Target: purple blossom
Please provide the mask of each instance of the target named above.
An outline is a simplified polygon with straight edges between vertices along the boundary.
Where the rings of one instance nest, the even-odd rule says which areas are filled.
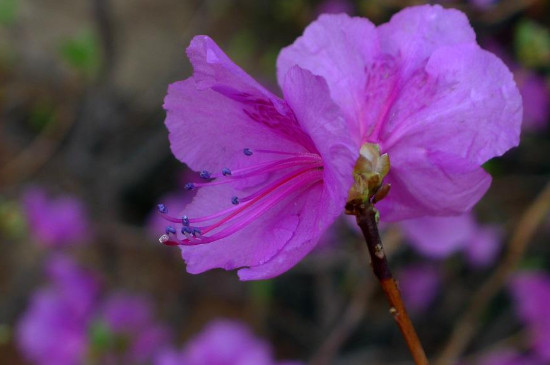
[[[510,72],[500,59],[479,47],[472,29],[465,15],[458,10],[426,5],[407,8],[394,15],[389,22],[376,27],[366,19],[350,17],[346,15],[324,15],[310,25],[294,44],[282,50],[277,63],[279,80],[283,80],[289,69],[297,65],[327,80],[332,98],[346,115],[351,131],[358,144],[369,143],[377,144],[382,152],[389,155],[391,169],[385,181],[392,184],[391,194],[377,205],[384,220],[392,221],[423,216],[447,216],[467,212],[481,198],[490,185],[490,176],[479,166],[489,159],[500,155],[518,144],[522,114],[521,98]]]
[[[520,69],[514,73],[523,99],[524,109],[524,121],[523,126],[527,131],[535,132],[543,130],[548,126],[550,115],[550,89],[544,78],[530,71]]]
[[[511,282],[510,287],[518,315],[530,331],[530,340],[534,351],[545,363],[550,362],[550,318],[548,315],[548,303],[550,303],[550,275],[544,272],[530,271],[532,272],[523,272],[516,275]]]
[[[182,211],[168,212],[166,205],[158,206],[161,213],[170,224],[160,240],[163,244],[180,246],[189,272],[198,273],[214,268],[238,269],[242,280],[270,278],[288,270],[312,250],[323,233],[342,211],[353,180],[354,167],[361,147],[376,145],[391,158],[391,168],[386,180],[393,185],[390,195],[378,205],[383,217],[390,221],[429,215],[456,215],[469,210],[489,188],[490,177],[479,165],[518,144],[522,109],[520,97],[510,72],[498,58],[479,48],[464,13],[435,6],[422,6],[403,10],[377,29],[369,20],[342,15],[324,15],[306,29],[304,36],[282,51],[278,60],[278,77],[285,100],[270,93],[239,68],[206,36],[196,36],[186,50],[195,71],[191,78],[170,86],[165,102],[171,148],[177,158],[199,173],[204,182],[186,184],[185,189],[197,191],[195,199]]]
[[[479,365],[544,365],[544,363],[538,359],[530,355],[520,355],[513,350],[502,350],[496,351],[486,355],[479,361]]]
[[[436,297],[440,284],[439,272],[436,267],[430,264],[414,264],[401,269],[399,276],[399,284],[402,296],[409,309],[413,312],[419,313],[428,309]]]
[[[123,343],[127,343],[127,348],[122,350],[125,363],[143,363],[152,358],[158,349],[164,347],[168,340],[169,334],[166,328],[154,322],[152,305],[146,297],[138,295],[121,292],[115,292],[105,299],[100,310],[98,319],[106,325],[109,332],[113,336],[123,339]]]
[[[348,0],[323,0],[317,7],[315,12],[317,15],[324,14],[333,14],[344,13],[349,14],[353,13],[353,4]]]
[[[209,323],[206,328],[187,343],[182,351],[168,350],[159,353],[154,364],[155,365],[201,365],[205,364],[228,365],[298,365],[298,362],[276,362],[273,358],[271,348],[268,343],[255,337],[245,325],[239,322],[231,320],[216,320]]]
[[[87,215],[83,203],[74,197],[64,196],[55,199],[49,198],[44,190],[36,186],[25,191],[23,198],[24,209],[28,222],[31,233],[40,244],[49,247],[60,247],[81,244],[89,242],[89,224]]]
[[[203,172],[204,182],[187,184],[187,190],[197,190],[195,198],[181,214],[171,215],[161,205],[160,212],[172,224],[161,239],[163,243],[180,245],[189,272],[198,273],[218,267],[228,270],[238,268],[242,280],[270,278],[286,271],[313,249],[323,232],[342,212],[352,181],[352,170],[360,148],[353,142],[339,108],[331,101],[325,80],[297,67],[293,67],[281,82],[285,101],[270,93],[230,61],[211,39],[205,36],[196,36],[186,50],[195,70],[193,77],[170,86],[165,102],[171,146],[174,155],[194,170]]]
[[[82,364],[88,350],[88,338],[87,328],[98,293],[98,281],[88,272],[79,268],[76,264],[66,257],[56,256],[47,263],[47,273],[51,282],[50,286],[37,292],[32,296],[30,304],[17,326],[16,338],[18,346],[26,358],[36,364],[75,365]]]
[[[453,217],[426,217],[402,221],[400,225],[406,238],[417,251],[430,258],[441,259],[459,251],[464,251],[470,264],[475,267],[483,267],[492,263],[499,251],[500,245],[500,230],[492,226],[483,226],[478,224],[471,213]]]

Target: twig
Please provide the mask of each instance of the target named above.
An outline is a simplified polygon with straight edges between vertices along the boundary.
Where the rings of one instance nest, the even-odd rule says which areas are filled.
[[[43,128],[39,135],[25,149],[3,166],[0,167],[0,186],[3,185],[15,184],[28,178],[49,161],[71,128],[75,120],[74,111],[66,106],[59,106],[56,112],[56,119]]]
[[[536,230],[550,210],[550,181],[524,213],[520,221],[509,242],[507,252],[505,256],[493,273],[478,290],[474,295],[467,309],[452,332],[450,337],[436,361],[436,365],[443,365],[454,364],[469,343],[479,326],[479,319],[490,302],[506,282],[509,276],[514,270],[521,259],[529,241],[531,240]]]
[[[335,357],[344,343],[348,339],[364,317],[368,309],[368,300],[374,292],[375,287],[364,280],[359,279],[356,285],[355,293],[352,297],[349,304],[345,309],[340,319],[314,354],[309,363],[311,365],[317,365],[332,364]],[[387,257],[391,257],[393,253],[397,250],[398,245],[402,238],[399,230],[393,229],[386,232],[384,236]]]
[[[369,204],[359,204],[354,207],[354,214],[356,215],[357,223],[361,229],[365,238],[371,259],[371,265],[374,273],[378,279],[387,298],[390,304],[390,311],[400,330],[406,342],[414,361],[418,365],[429,365],[428,360],[412,323],[407,313],[396,282],[391,273],[382,244],[378,230],[376,219],[376,211],[373,205]]]

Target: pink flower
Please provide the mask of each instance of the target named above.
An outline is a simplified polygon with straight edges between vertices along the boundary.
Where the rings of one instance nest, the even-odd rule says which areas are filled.
[[[487,266],[493,262],[500,249],[500,232],[498,228],[493,226],[485,226],[478,224],[472,214],[464,214],[459,216],[449,217],[427,217],[401,221],[400,225],[406,238],[416,250],[425,256],[437,259],[444,258],[458,251],[464,251],[470,264],[477,267]]]
[[[535,132],[543,130],[548,126],[550,115],[550,89],[544,78],[528,70],[520,69],[515,72],[515,76],[521,93],[523,98],[524,108],[524,120],[523,127],[531,132]]]
[[[530,355],[521,355],[512,350],[499,350],[484,356],[479,362],[480,365],[545,365],[542,361]]]
[[[26,358],[35,364],[42,365],[56,364],[61,365],[78,365],[83,363],[88,349],[88,324],[93,312],[99,289],[98,283],[92,274],[80,268],[68,258],[61,256],[57,256],[47,261],[47,275],[51,282],[51,286],[39,290],[32,296],[30,304],[17,325],[16,339],[18,346]]]
[[[122,350],[122,356],[124,363],[145,363],[155,355],[159,348],[163,347],[168,342],[169,334],[167,329],[155,322],[153,316],[153,308],[147,297],[142,296],[119,291],[111,294],[105,299],[99,312],[98,319],[107,326],[106,328],[112,336],[121,340],[120,342],[126,344],[126,348],[117,350]],[[121,355],[106,353],[106,360],[111,357],[115,358]]]
[[[288,270],[312,250],[325,230],[342,212],[352,181],[353,167],[359,153],[359,146],[353,142],[340,110],[331,100],[325,80],[297,67],[291,68],[281,83],[285,101],[265,89],[230,61],[211,39],[205,36],[196,36],[187,50],[195,71],[193,77],[170,86],[165,102],[171,148],[176,157],[193,169],[201,172],[204,183],[188,183],[187,190],[198,190],[193,202],[186,207],[182,215],[168,215],[167,206],[159,205],[159,210],[172,224],[161,239],[163,243],[180,245],[189,273],[199,273],[212,268],[239,269],[239,277],[244,280],[270,278]]]
[[[255,337],[245,325],[239,322],[231,320],[219,320],[211,321],[203,331],[189,341],[182,351],[169,350],[159,353],[154,365],[199,365],[208,364],[231,365],[292,365],[300,365],[296,362],[276,362],[273,358],[270,345],[266,342]]]
[[[392,165],[385,181],[392,184],[391,193],[377,205],[383,220],[393,221],[423,216],[448,216],[466,212],[481,198],[490,185],[490,177],[480,166],[489,159],[500,155],[518,144],[522,114],[521,98],[510,71],[496,56],[480,48],[476,42],[475,35],[464,14],[457,10],[427,5],[407,8],[394,15],[389,22],[376,27],[366,19],[350,17],[346,15],[324,15],[310,25],[294,44],[282,50],[277,63],[279,80],[284,79],[289,69],[297,65],[327,80],[332,99],[341,107],[347,118],[351,132],[358,144],[370,143],[378,145],[382,153],[387,153]]]
[[[44,246],[53,247],[59,247],[82,244],[89,242],[89,223],[85,208],[81,201],[73,197],[65,196],[55,199],[49,198],[44,190],[36,186],[25,191],[23,199],[23,203],[25,212],[31,232],[38,242]]]
[[[490,176],[479,166],[490,158],[501,154],[518,143],[522,109],[520,96],[510,73],[500,60],[477,45],[473,31],[462,13],[437,6],[423,6],[403,10],[388,23],[377,28],[367,20],[343,15],[325,15],[308,27],[303,37],[281,52],[278,62],[278,77],[284,96],[284,101],[270,93],[239,68],[206,36],[195,37],[187,51],[195,72],[191,78],[170,86],[165,102],[172,151],[178,159],[200,173],[205,183],[188,183],[187,190],[198,190],[196,198],[181,212],[169,215],[165,205],[158,206],[161,213],[171,224],[161,238],[162,243],[180,246],[189,272],[199,273],[212,268],[237,269],[242,280],[271,278],[289,269],[310,252],[326,229],[342,211],[353,179],[354,167],[360,151],[364,155],[374,143],[391,158],[391,168],[386,180],[393,185],[390,195],[378,205],[383,217],[389,221],[429,215],[456,215],[469,210],[489,188]]]
[[[548,306],[550,302],[550,275],[544,272],[539,272],[534,271],[518,273],[512,280],[510,285],[511,293],[515,302],[518,315],[530,331],[531,342],[534,352],[546,363],[550,362],[550,318],[548,315]]]
[[[439,272],[435,266],[428,264],[416,264],[405,267],[401,270],[398,276],[399,280],[399,284],[403,298],[409,309],[413,312],[419,313],[428,309],[436,297],[440,286]]]

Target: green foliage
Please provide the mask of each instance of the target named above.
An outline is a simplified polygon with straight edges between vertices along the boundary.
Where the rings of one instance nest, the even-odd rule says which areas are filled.
[[[0,25],[5,25],[10,24],[14,22],[17,16],[18,10],[18,4],[19,6],[18,0],[0,0]]]
[[[273,282],[268,280],[261,281],[256,281],[250,282],[250,291],[251,299],[256,303],[269,303],[273,294]]]
[[[19,206],[16,202],[9,200],[5,200],[0,196],[0,236],[11,238],[19,238],[23,237],[26,230],[26,222],[24,218],[21,210]]]
[[[550,33],[549,29],[531,20],[522,20],[517,26],[515,30],[515,47],[518,59],[521,63],[527,67],[537,68],[538,67],[548,67],[550,64]]]
[[[245,68],[246,63],[252,59],[253,55],[256,50],[256,37],[249,31],[244,29],[235,33],[231,39],[228,46],[228,52],[236,64],[240,65]]]
[[[101,62],[99,44],[96,34],[87,30],[85,30],[62,42],[60,49],[60,55],[64,61],[78,72],[86,76],[93,76],[98,70]]]
[[[35,131],[39,131],[48,125],[55,122],[56,116],[54,107],[49,102],[43,101],[39,101],[30,108],[29,114],[28,123],[31,128]]]

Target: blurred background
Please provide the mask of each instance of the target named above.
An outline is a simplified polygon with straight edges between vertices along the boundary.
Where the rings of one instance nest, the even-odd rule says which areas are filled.
[[[209,34],[236,63],[278,95],[274,63],[280,49],[293,42],[320,13],[341,12],[365,17],[380,25],[403,7],[424,2],[388,0],[339,1],[289,0],[90,0],[86,1],[0,0],[0,364],[170,364],[160,352],[183,348],[212,322],[226,317],[242,325],[265,346],[273,360],[289,359],[314,364],[410,364],[408,351],[388,311],[386,302],[371,271],[361,239],[348,219],[339,220],[316,251],[286,274],[265,282],[240,282],[234,273],[217,270],[198,275],[187,274],[178,249],[160,246],[158,239],[164,226],[155,215],[157,202],[184,204],[182,184],[195,177],[171,155],[164,125],[163,99],[169,83],[189,77],[192,71],[184,51],[193,35]],[[508,280],[494,287],[480,313],[479,329],[469,335],[462,364],[505,364],[528,357],[535,364],[550,364],[550,320],[534,326],[550,299],[550,220],[545,199],[536,199],[550,178],[550,1],[536,0],[441,1],[441,5],[466,11],[477,34],[479,44],[500,56],[513,72],[524,99],[524,121],[521,146],[484,166],[494,177],[493,186],[471,215],[444,222],[427,220],[382,227],[391,265],[400,280],[403,293],[428,354],[434,356],[445,348],[450,333],[485,279],[510,255],[509,241],[522,223],[531,222],[534,227],[523,227],[528,246],[512,254],[520,263]],[[539,209],[525,220],[522,215],[536,200]],[[72,353],[58,354],[60,344],[67,344]],[[83,308],[74,309],[72,298]]]

